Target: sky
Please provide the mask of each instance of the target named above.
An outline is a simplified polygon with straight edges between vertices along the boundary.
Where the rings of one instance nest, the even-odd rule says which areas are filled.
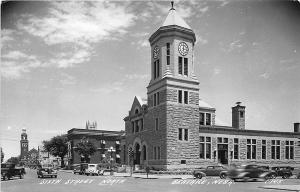
[[[23,127],[27,130],[30,149],[41,145],[42,141],[66,132],[72,128],[84,128],[86,121],[97,121],[98,129],[111,130],[125,130],[123,118],[128,114],[135,95],[146,98],[146,88],[150,80],[150,49],[148,38],[158,29],[165,19],[170,8],[170,1],[74,1],[53,1],[12,1],[1,3],[1,122],[0,126],[1,142],[6,159],[20,154],[20,135]],[[200,82],[200,98],[215,108],[217,117],[224,125],[231,125],[231,109],[238,100],[246,107],[246,129],[257,130],[283,131],[292,132],[294,122],[300,122],[300,3],[296,1],[252,1],[232,1],[228,0],[216,1],[177,0],[174,7],[196,34],[197,41],[195,45],[195,73]]]

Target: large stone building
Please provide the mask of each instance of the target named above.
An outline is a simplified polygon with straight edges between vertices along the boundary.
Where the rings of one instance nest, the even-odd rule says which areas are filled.
[[[295,132],[284,132],[249,130],[245,129],[245,107],[239,102],[232,109],[232,126],[223,126],[217,125],[215,115],[216,109],[199,99],[199,82],[194,72],[194,45],[196,41],[196,35],[188,24],[178,15],[172,6],[167,17],[159,29],[152,34],[149,39],[151,47],[151,79],[147,89],[147,99],[143,101],[140,97],[135,97],[128,115],[124,118],[126,138],[122,147],[125,163],[130,164],[130,156],[127,151],[133,151],[133,163],[138,167],[148,166],[160,169],[176,169],[197,167],[215,163],[230,164],[255,163],[272,165],[281,164],[300,165],[300,147],[296,145],[300,138],[299,123],[295,123]]]

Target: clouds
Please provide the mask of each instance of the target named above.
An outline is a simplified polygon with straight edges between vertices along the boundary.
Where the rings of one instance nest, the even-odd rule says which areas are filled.
[[[127,28],[131,26],[135,23],[136,16],[132,13],[128,12],[124,3],[88,2],[54,2],[49,5],[48,11],[45,15],[31,14],[23,14],[20,19],[16,22],[16,28],[17,34],[12,30],[3,30],[2,37],[2,43],[6,44],[8,49],[3,49],[2,59],[4,60],[4,67],[1,71],[4,78],[13,79],[21,78],[22,74],[26,72],[30,72],[32,68],[43,67],[68,68],[83,63],[88,62],[93,55],[94,48],[95,44],[107,40],[118,40],[127,32]],[[23,51],[17,44],[21,42],[15,42],[19,38],[30,38],[35,41],[44,43],[44,54],[31,54],[27,53],[28,48],[33,45],[27,43],[27,48],[23,46]],[[42,47],[40,44],[36,47]],[[49,52],[50,49],[54,51]]]
[[[41,66],[42,64],[37,58],[36,56],[32,55],[25,54],[25,53],[20,51],[14,50],[2,55],[1,75],[5,78],[12,79],[17,79],[21,77],[22,73],[25,73],[30,71],[31,69],[36,68]]]

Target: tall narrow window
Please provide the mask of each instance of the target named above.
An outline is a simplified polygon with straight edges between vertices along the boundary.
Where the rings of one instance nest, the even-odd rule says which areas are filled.
[[[262,140],[262,149],[261,147],[262,151],[262,159],[266,159],[266,140]]]
[[[156,154],[157,156],[157,154],[156,150],[157,152],[156,147],[154,147],[154,157],[155,161],[157,158]]]
[[[144,127],[143,120],[143,119],[140,120],[140,126],[141,124],[140,128],[142,132]]]
[[[182,103],[182,90],[178,90],[178,103]]]
[[[153,71],[154,75],[154,79],[155,79],[160,76],[160,70],[159,59],[155,61],[154,62],[154,67],[153,65],[154,69]]]
[[[188,91],[184,91],[184,104],[188,104]]]
[[[199,155],[200,159],[204,159],[205,155],[204,157],[205,152],[204,145],[205,147],[204,137],[202,136],[200,136],[200,157]]]
[[[206,148],[206,159],[211,159],[211,137],[206,137],[206,146],[205,144]]]
[[[188,58],[184,58],[184,75],[188,76]]]
[[[182,140],[182,128],[179,128],[178,131],[179,132],[178,135],[178,140]]]
[[[233,154],[234,152],[233,157],[235,159],[239,159],[239,139],[238,138],[234,138],[234,149]]]
[[[157,159],[158,159],[162,158],[160,156],[161,153],[160,152],[160,147],[157,147],[157,151],[158,155],[157,153]]]
[[[200,113],[200,123],[199,121],[200,125],[204,125],[204,121],[205,115],[204,114],[206,113]]]
[[[167,62],[167,65],[170,65],[170,43],[167,43],[166,46],[166,53],[167,57],[166,55]]]
[[[132,123],[132,133],[134,133],[135,128],[134,124],[134,120]]]
[[[188,141],[188,129],[184,129],[184,140],[187,141]]]
[[[206,125],[211,125],[211,114],[210,113],[206,113]]]
[[[178,73],[182,75],[182,62],[183,58],[182,57],[178,57]]]
[[[155,130],[158,131],[159,127],[159,119],[157,117],[155,120]]]
[[[247,159],[256,159],[256,139],[247,139]]]
[[[160,67],[159,60],[155,61],[157,62],[157,68],[156,66],[157,70],[157,77],[161,76],[160,75]]]
[[[272,144],[271,147],[271,158],[274,159],[280,159],[280,140],[272,140],[271,143]]]

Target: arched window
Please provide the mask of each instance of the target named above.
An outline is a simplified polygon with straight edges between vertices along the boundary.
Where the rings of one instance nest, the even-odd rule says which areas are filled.
[[[146,156],[147,153],[145,144],[143,147],[143,160],[146,160],[147,158],[147,154]]]
[[[135,109],[135,114],[138,114],[139,112],[139,110],[137,109]]]

